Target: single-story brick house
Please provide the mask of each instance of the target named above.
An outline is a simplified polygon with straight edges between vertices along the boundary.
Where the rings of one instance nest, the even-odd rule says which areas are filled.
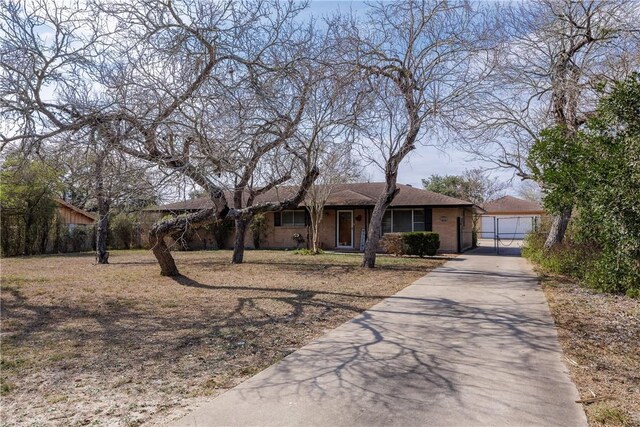
[[[495,237],[496,229],[501,239],[522,239],[533,230],[537,228],[541,218],[545,213],[540,204],[532,201],[521,199],[508,195],[486,203],[483,207],[485,212],[481,217],[479,223],[479,236],[482,238],[489,238],[493,239]]]
[[[472,247],[472,218],[475,213],[481,213],[482,209],[467,201],[457,199],[406,185],[398,185],[399,192],[385,214],[382,233],[395,233],[415,231],[433,231],[440,234],[441,252],[461,252]],[[320,226],[320,244],[322,248],[349,251],[362,251],[373,208],[384,187],[384,183],[347,183],[334,186],[325,206],[324,218]],[[266,237],[261,244],[261,248],[291,248],[296,246],[292,236],[297,233],[303,236],[307,245],[310,238],[309,215],[302,204],[298,209],[267,213],[268,232]],[[187,200],[145,209],[146,225],[166,215],[196,211],[211,206],[211,202],[207,197]],[[193,249],[214,248],[214,236],[203,229],[190,236],[189,248]],[[294,187],[284,186],[272,190],[258,197],[255,204],[265,201],[276,201],[286,199],[295,191]],[[245,241],[249,249],[254,244],[250,230]],[[231,246],[232,236],[229,236],[228,246]]]

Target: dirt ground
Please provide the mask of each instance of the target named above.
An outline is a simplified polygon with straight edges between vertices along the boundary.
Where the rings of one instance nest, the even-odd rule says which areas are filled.
[[[147,251],[116,251],[111,254],[109,266],[93,265],[93,254],[2,259],[1,264],[1,417],[3,425],[120,425],[159,424],[182,415],[195,406],[265,368],[301,346],[403,288],[446,260],[381,257],[375,270],[359,268],[360,255],[330,254],[307,256],[280,251],[248,251],[243,265],[231,265],[229,251],[176,253],[176,258],[183,277],[173,278],[161,277],[153,256]]]
[[[640,301],[619,295],[599,294],[580,287],[569,279],[557,277],[544,277],[543,287],[556,323],[565,358],[582,399],[587,401],[583,404],[591,426],[640,426]]]

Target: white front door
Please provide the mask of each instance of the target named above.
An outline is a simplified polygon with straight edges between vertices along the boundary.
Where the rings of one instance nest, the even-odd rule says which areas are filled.
[[[337,213],[337,248],[353,248],[354,237],[353,236],[353,211],[339,210]]]

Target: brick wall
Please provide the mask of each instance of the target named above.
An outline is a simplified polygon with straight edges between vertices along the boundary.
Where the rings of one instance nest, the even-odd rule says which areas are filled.
[[[457,248],[456,233],[456,218],[460,213],[460,209],[456,208],[434,208],[432,211],[432,231],[437,232],[440,237],[440,251],[447,252],[456,252]]]
[[[299,233],[303,235],[306,241],[301,247],[307,247],[307,242],[310,246],[310,227],[274,226],[274,216],[272,212],[267,214],[269,225],[268,237],[263,245],[266,248],[281,248],[294,247],[295,243],[292,239],[293,233]],[[319,243],[321,248],[326,249],[334,249],[336,245],[337,209],[325,209],[322,222],[319,227]],[[365,213],[364,209],[353,209],[354,249],[359,249],[360,245],[360,239],[362,230],[365,226]]]

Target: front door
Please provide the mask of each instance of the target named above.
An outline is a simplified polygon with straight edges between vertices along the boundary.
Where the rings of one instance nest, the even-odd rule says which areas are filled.
[[[342,248],[353,248],[353,211],[338,211],[337,220],[337,247]]]

